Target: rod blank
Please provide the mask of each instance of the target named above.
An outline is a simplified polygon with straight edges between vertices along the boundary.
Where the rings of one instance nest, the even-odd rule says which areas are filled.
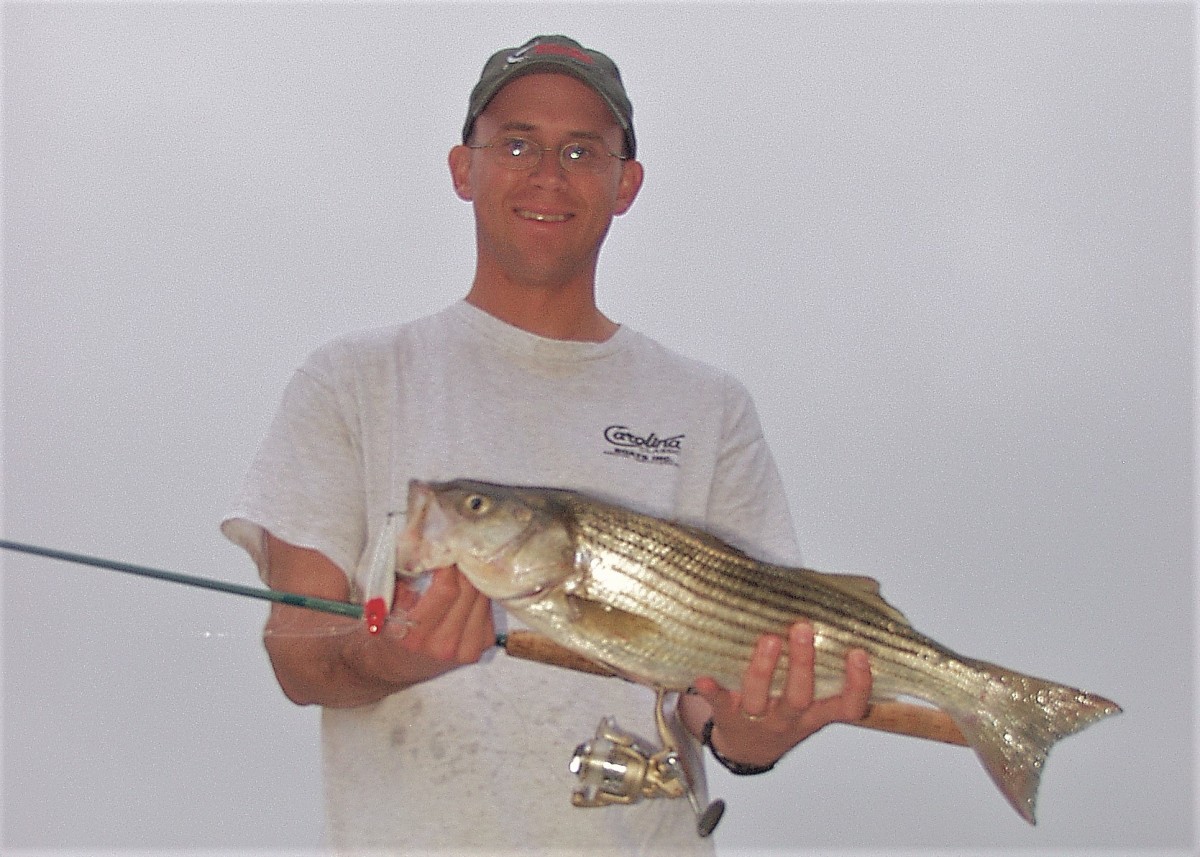
[[[162,570],[1,539],[0,548],[85,565],[207,589],[225,592],[359,619],[363,618],[363,605],[326,599],[265,588],[259,588]],[[966,742],[958,728],[945,713],[928,707],[896,702],[874,703],[866,718],[853,725],[964,746]],[[611,670],[571,651],[543,636],[528,631],[514,631],[497,637],[497,645],[515,657],[600,675],[615,676]]]
[[[6,540],[0,540],[0,548],[85,565],[207,589],[245,596],[273,602],[357,618],[362,618],[364,608],[359,604],[332,600],[271,589],[246,586],[213,579],[181,574],[163,570]]]

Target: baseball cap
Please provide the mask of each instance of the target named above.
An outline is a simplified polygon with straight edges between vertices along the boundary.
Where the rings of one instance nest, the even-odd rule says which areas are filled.
[[[624,88],[618,68],[612,60],[604,54],[584,47],[574,40],[562,35],[539,35],[521,46],[500,50],[491,56],[484,67],[479,81],[471,92],[467,117],[463,129],[463,142],[467,143],[475,121],[495,95],[507,84],[518,77],[535,72],[560,72],[574,76],[595,90],[609,106],[623,131],[629,157],[636,157],[636,145],[632,122],[632,106]]]

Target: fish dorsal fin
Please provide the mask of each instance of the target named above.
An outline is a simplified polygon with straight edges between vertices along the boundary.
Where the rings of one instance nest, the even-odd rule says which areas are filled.
[[[832,573],[807,570],[826,585],[844,594],[857,599],[875,609],[893,621],[909,625],[908,621],[902,612],[891,605],[882,597],[879,582],[873,578],[861,575]]]

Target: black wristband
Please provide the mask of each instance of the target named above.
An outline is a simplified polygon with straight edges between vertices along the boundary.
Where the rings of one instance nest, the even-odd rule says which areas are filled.
[[[720,754],[713,745],[711,739],[714,726],[714,721],[710,718],[705,724],[702,730],[701,737],[702,744],[708,748],[716,761],[733,774],[741,776],[755,775],[765,773],[773,769],[776,763],[772,763],[765,765],[758,765],[742,763],[728,759]]]

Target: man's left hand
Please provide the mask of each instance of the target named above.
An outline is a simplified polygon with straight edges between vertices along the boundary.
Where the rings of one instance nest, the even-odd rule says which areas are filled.
[[[773,699],[770,694],[771,681],[785,644],[783,639],[774,635],[765,635],[759,639],[743,679],[741,690],[726,690],[710,677],[699,678],[694,684],[696,695],[685,695],[680,702],[681,715],[692,732],[698,735],[702,725],[710,715],[714,722],[710,740],[722,757],[747,765],[771,765],[792,748],[830,723],[858,721],[867,715],[872,685],[872,676],[867,653],[860,649],[849,650],[845,660],[845,681],[839,694],[819,699],[815,698],[815,653],[813,628],[806,620],[791,625],[786,643],[788,650],[788,671],[782,695]]]

